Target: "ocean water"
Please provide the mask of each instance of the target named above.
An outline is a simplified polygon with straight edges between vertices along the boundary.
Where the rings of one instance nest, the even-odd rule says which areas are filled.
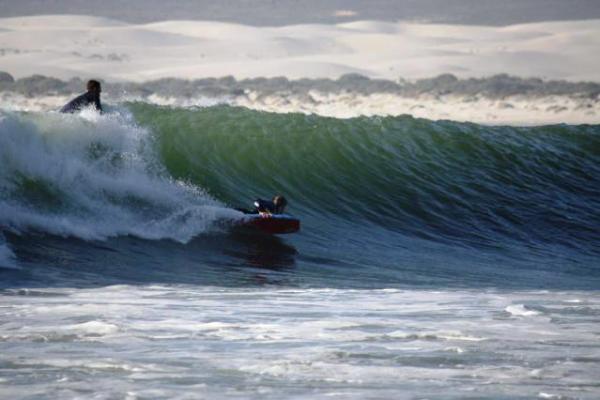
[[[600,125],[560,125],[520,128],[417,119],[408,116],[341,119],[299,114],[275,114],[228,106],[180,108],[128,102],[101,116],[88,110],[76,115],[0,111],[0,398],[180,398],[286,398],[513,399],[517,398],[596,399],[600,394]],[[236,229],[243,216],[233,209],[279,192],[289,199],[289,212],[302,220],[301,233],[277,237]]]

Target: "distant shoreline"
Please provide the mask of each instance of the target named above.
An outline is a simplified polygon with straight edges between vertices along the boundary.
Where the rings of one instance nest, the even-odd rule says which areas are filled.
[[[113,104],[134,101],[177,107],[191,107],[223,104],[279,113],[302,113],[344,118],[363,116],[409,115],[433,120],[444,119],[488,124],[533,125],[562,123],[577,124],[600,124],[600,84],[592,82],[547,81],[542,79],[513,77],[505,74],[483,78],[460,79],[450,74],[444,74],[437,77],[410,81],[393,81],[370,78],[351,73],[336,79],[307,79],[291,80],[283,77],[275,78],[236,79],[232,77],[208,78],[193,80],[167,78],[145,82],[103,82],[103,101]],[[24,111],[55,111],[71,97],[81,92],[85,84],[83,79],[77,77],[67,81],[39,75],[14,80],[9,74],[0,72],[0,109]]]
[[[133,100],[177,107],[191,107],[224,104],[280,113],[295,112],[343,118],[362,116],[410,115],[434,120],[443,119],[491,124],[531,125],[560,123],[577,124],[600,124],[600,20],[527,23],[500,27],[432,24],[367,20],[329,25],[321,24],[260,27],[210,21],[167,21],[145,24],[135,24],[94,16],[53,15],[0,19],[0,79],[0,107],[6,110],[44,111],[57,109],[73,95],[82,91],[86,80],[93,78],[103,81],[103,101],[114,104]]]
[[[112,82],[108,80],[102,81],[105,91],[135,97],[146,97],[153,95],[168,97],[190,98],[199,96],[214,97],[242,95],[251,92],[258,92],[261,96],[279,93],[286,93],[302,96],[314,91],[324,93],[339,94],[351,92],[362,95],[383,94],[392,94],[409,98],[423,96],[471,96],[499,100],[515,96],[525,96],[531,98],[537,98],[551,96],[563,96],[599,100],[600,92],[600,83],[592,82],[573,82],[562,80],[545,80],[538,78],[523,78],[506,74],[500,74],[482,78],[473,78],[461,79],[451,74],[443,74],[431,78],[395,81],[383,79],[374,79],[358,74],[346,74],[337,79],[324,78],[320,79],[289,79],[285,77],[238,79],[231,76],[198,79],[164,78],[140,82]],[[41,75],[34,75],[17,79],[8,73],[0,71],[0,92],[13,92],[29,97],[36,97],[42,95],[70,95],[80,92],[85,85],[85,78],[77,77],[67,80]]]

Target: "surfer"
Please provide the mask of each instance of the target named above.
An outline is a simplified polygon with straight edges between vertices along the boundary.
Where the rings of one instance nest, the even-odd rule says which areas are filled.
[[[241,228],[250,230],[250,232],[258,230],[268,234],[286,234],[295,233],[300,230],[300,220],[288,214],[284,214],[287,204],[287,200],[282,195],[277,195],[271,200],[257,199],[254,203],[254,209],[251,210],[240,208],[235,209],[247,215],[238,221],[237,225]]]
[[[264,215],[279,214],[283,214],[286,206],[287,206],[287,200],[282,195],[277,195],[270,201],[261,199],[257,199],[254,203],[254,205],[259,214]]]
[[[246,214],[259,214],[262,216],[269,216],[273,214],[283,214],[287,205],[287,201],[285,197],[280,195],[275,195],[272,200],[256,199],[254,203],[255,209],[253,210],[249,210],[240,208],[235,209]]]
[[[100,101],[101,86],[99,81],[95,80],[89,80],[87,83],[87,92],[77,97],[71,101],[61,108],[60,113],[73,113],[81,110],[81,109],[93,104],[96,110],[102,113],[102,107]]]

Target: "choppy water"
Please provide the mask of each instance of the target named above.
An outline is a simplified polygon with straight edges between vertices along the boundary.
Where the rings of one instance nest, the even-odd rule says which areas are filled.
[[[225,398],[322,398],[597,398],[600,364],[600,215],[600,126],[495,127],[402,117],[339,119],[292,114],[272,114],[224,106],[184,110],[137,103],[122,106],[107,115],[1,112],[0,123],[0,396],[34,398]],[[255,197],[265,197],[281,192],[290,199],[289,212],[303,220],[300,234],[273,238],[232,229],[242,216],[231,207],[248,205]]]

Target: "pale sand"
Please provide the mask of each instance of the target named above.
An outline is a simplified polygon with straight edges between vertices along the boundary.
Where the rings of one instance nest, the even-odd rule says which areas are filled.
[[[63,79],[92,77],[113,81],[144,81],[163,77],[194,78],[232,76],[237,78],[285,76],[289,78],[336,78],[347,73],[359,73],[372,78],[397,79],[414,79],[450,73],[460,77],[480,77],[503,73],[519,76],[576,81],[600,81],[600,20],[538,23],[498,27],[390,23],[366,21],[335,25],[301,25],[281,27],[253,27],[226,23],[195,21],[171,21],[139,25],[85,16],[37,16],[0,19],[0,69],[18,78],[38,73]],[[512,99],[502,102],[482,100],[482,104],[453,98],[419,99],[403,99],[388,95],[375,96],[356,96],[351,102],[341,96],[318,100],[316,105],[296,104],[294,99],[273,99],[271,104],[248,101],[248,106],[275,111],[303,111],[338,116],[411,113],[418,116],[492,123],[510,123],[599,122],[597,105],[568,104],[571,99]],[[545,106],[544,102],[555,102],[558,107]],[[5,95],[1,104],[5,106],[8,100]]]

